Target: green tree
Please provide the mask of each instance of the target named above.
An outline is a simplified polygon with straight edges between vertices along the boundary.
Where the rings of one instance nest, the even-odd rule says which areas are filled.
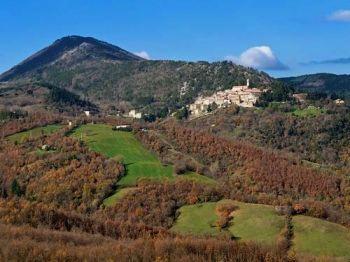
[[[16,195],[17,196],[21,196],[22,194],[22,192],[19,184],[17,180],[15,179],[14,179],[11,184],[11,190],[12,194]]]
[[[189,115],[188,109],[185,107],[184,107],[180,109],[176,112],[175,117],[180,120],[182,119],[186,119]]]

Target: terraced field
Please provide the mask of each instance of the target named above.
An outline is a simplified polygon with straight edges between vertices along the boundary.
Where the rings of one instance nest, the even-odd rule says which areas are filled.
[[[119,187],[115,194],[105,200],[105,205],[112,205],[116,201],[126,192],[121,188],[134,187],[138,180],[145,178],[155,180],[171,180],[184,178],[199,182],[208,183],[215,183],[215,181],[209,178],[193,173],[189,173],[182,176],[174,177],[173,172],[173,168],[171,165],[165,166],[158,160],[157,156],[146,149],[134,136],[131,132],[117,131],[113,131],[111,126],[100,124],[89,124],[78,127],[73,133],[72,136],[85,141],[91,150],[102,153],[108,157],[122,160],[126,167],[126,175],[118,183]]]
[[[48,126],[34,128],[29,130],[17,133],[7,137],[7,139],[8,139],[13,142],[17,142],[21,143],[26,139],[31,138],[35,138],[39,137],[44,134],[49,135],[47,134],[51,134],[59,130],[62,126],[57,124],[52,124],[54,125],[46,125]]]

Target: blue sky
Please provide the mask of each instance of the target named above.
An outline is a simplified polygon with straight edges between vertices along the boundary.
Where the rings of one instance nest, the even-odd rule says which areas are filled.
[[[111,43],[133,52],[145,52],[153,59],[198,60],[215,61],[229,59],[235,62],[259,68],[275,76],[287,76],[318,72],[350,73],[350,27],[350,0],[285,0],[281,1],[271,0],[264,1],[252,0],[215,0],[133,0],[118,1],[76,0],[0,0],[0,72],[7,70],[34,52],[48,45],[58,38],[68,35],[76,35],[91,36]],[[342,63],[336,63],[341,59]]]

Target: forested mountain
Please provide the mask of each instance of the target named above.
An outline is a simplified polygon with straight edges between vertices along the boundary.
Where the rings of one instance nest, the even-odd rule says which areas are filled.
[[[0,81],[11,81],[3,84],[5,89],[9,86],[28,85],[39,82],[52,84],[58,87],[67,89],[81,96],[83,100],[88,100],[106,110],[114,110],[127,111],[132,108],[140,109],[144,112],[154,114],[158,116],[163,116],[191,102],[201,93],[212,93],[216,91],[230,88],[234,85],[240,85],[245,83],[248,77],[253,86],[265,86],[275,81],[266,74],[253,69],[242,67],[229,62],[213,62],[153,61],[145,60],[117,47],[92,38],[73,36],[58,40],[50,46],[30,57],[17,66],[0,76]]]
[[[290,85],[299,90],[314,91],[330,93],[335,93],[347,96],[350,96],[350,75],[340,75],[324,73],[316,74],[305,75],[294,77],[280,78],[280,80]]]

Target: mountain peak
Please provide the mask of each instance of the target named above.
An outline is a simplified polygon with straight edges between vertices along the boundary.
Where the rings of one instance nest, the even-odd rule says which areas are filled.
[[[142,61],[144,59],[125,50],[117,46],[99,40],[92,37],[86,37],[74,35],[70,36],[66,36],[59,39],[49,46],[43,49],[26,59],[22,62],[1,75],[0,76],[0,81],[8,81],[35,71],[51,64],[60,63],[69,65],[81,63],[85,61],[100,60],[125,61]]]

